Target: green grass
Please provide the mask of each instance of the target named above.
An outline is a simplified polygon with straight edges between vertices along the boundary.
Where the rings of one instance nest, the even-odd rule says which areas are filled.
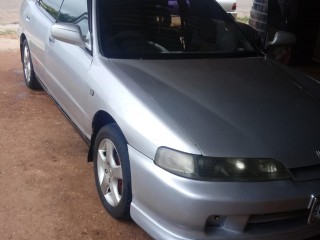
[[[236,21],[241,22],[247,24],[249,23],[249,17],[247,16],[243,16],[245,17],[237,17]]]
[[[17,33],[17,31],[15,30],[10,29],[6,29],[4,30],[0,30],[0,35],[16,35]]]

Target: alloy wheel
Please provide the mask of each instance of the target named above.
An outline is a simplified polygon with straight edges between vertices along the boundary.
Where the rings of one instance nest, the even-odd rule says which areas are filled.
[[[118,206],[122,197],[122,180],[123,182],[121,162],[117,151],[114,145],[110,139],[104,138],[100,143],[98,148],[97,161],[97,170],[100,187],[101,191],[105,198],[108,203],[112,206]]]
[[[31,77],[31,67],[30,52],[28,46],[26,45],[24,49],[23,61],[24,65],[24,72],[27,83],[30,83]]]

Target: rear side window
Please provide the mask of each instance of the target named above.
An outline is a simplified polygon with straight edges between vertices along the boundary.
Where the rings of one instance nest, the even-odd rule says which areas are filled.
[[[57,19],[60,7],[63,1],[64,0],[39,0],[39,5],[55,19]]]
[[[70,23],[77,24],[81,29],[83,37],[86,37],[87,34],[89,29],[88,20],[88,11],[87,0],[64,0],[62,5],[60,11],[57,21],[58,22]]]

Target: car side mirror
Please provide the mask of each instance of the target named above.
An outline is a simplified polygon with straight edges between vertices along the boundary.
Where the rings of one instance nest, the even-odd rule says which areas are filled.
[[[85,46],[85,40],[83,39],[81,30],[79,26],[75,24],[65,23],[56,23],[52,26],[51,33],[51,34],[54,39],[59,40],[66,43],[73,44],[79,46]]]
[[[287,32],[281,31],[277,31],[272,41],[268,42],[266,47],[269,48],[270,46],[274,47],[283,46],[293,46],[296,42],[296,38],[294,34]]]
[[[292,47],[295,43],[296,42],[296,38],[294,34],[288,32],[278,31],[280,32],[276,32],[276,33],[273,40],[269,42],[267,42],[266,46],[267,52],[266,52],[268,57],[284,64],[288,64],[290,63]]]

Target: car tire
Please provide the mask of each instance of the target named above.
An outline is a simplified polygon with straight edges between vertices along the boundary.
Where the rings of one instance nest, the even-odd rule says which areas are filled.
[[[22,50],[22,55],[23,73],[26,85],[31,89],[34,90],[38,90],[42,89],[40,84],[37,79],[34,71],[32,62],[30,49],[28,43],[26,39],[23,41]]]
[[[117,124],[113,123],[105,126],[98,132],[94,145],[94,153],[93,157],[95,182],[100,199],[104,207],[114,219],[130,219],[130,206],[132,198],[131,187],[131,179],[130,166],[127,143],[125,138]]]

